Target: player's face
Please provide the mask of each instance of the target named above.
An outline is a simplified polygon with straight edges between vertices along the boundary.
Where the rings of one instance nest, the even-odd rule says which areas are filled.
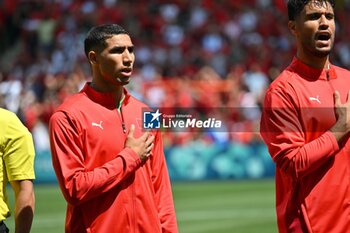
[[[133,68],[134,60],[135,62],[134,48],[133,44],[129,35],[125,34],[119,34],[112,37],[106,40],[106,46],[100,53],[96,54],[96,61],[98,65],[100,79],[100,83],[105,85],[105,90],[112,89],[113,86],[118,86],[125,85],[129,83]]]
[[[320,57],[327,57],[329,54],[333,46],[335,33],[335,27],[334,12],[332,7],[328,1],[323,2],[321,1],[310,1],[304,8],[300,15],[296,18],[294,31],[292,30],[297,39],[298,43],[298,47],[302,50],[298,52],[300,52],[307,56]]]

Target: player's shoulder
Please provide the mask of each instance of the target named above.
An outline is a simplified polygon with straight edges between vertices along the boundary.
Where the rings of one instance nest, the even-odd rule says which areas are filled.
[[[349,75],[350,73],[350,71],[349,70],[339,66],[333,65],[334,70],[338,73],[346,75]]]
[[[137,106],[139,108],[149,108],[151,107],[147,104],[146,103],[146,102],[139,97],[131,94],[129,94],[129,102],[132,103],[133,106]]]
[[[5,134],[7,138],[13,138],[17,137],[17,138],[21,137],[25,135],[31,135],[28,129],[27,128],[20,119],[15,113],[6,109],[0,108],[0,141],[2,141]]]
[[[7,125],[11,123],[12,125],[16,125],[21,126],[23,125],[19,118],[18,117],[15,113],[9,110],[2,108],[0,108],[0,124]]]
[[[62,103],[56,110],[56,112],[59,111],[73,111],[78,109],[83,106],[87,99],[88,99],[84,93],[80,92],[78,93],[77,93],[67,97]]]
[[[85,109],[89,104],[87,103],[88,99],[88,97],[81,92],[79,92],[68,97],[62,102],[51,116],[49,121],[56,121],[62,118],[62,117],[65,118],[70,115],[69,119],[70,118],[76,115],[79,115],[79,112],[84,111],[84,107]]]
[[[6,109],[2,108],[0,108],[0,120],[1,122],[11,120],[9,119],[17,118],[16,114]]]
[[[286,91],[290,90],[293,86],[293,81],[295,81],[296,73],[291,70],[287,68],[286,68],[277,76],[275,80],[272,81],[267,90],[267,92]]]

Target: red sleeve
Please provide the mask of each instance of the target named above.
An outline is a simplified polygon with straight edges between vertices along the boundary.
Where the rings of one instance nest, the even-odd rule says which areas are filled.
[[[68,203],[72,205],[77,205],[96,197],[106,192],[114,187],[136,170],[140,166],[141,161],[134,151],[130,148],[126,148],[122,151],[112,160],[92,170],[87,170],[84,166],[83,142],[79,135],[76,124],[62,112],[57,112],[51,117],[49,126],[50,136],[50,140],[53,166],[59,183],[64,196]]]
[[[268,147],[270,154],[275,162],[277,167],[294,178],[298,178],[306,175],[315,170],[328,160],[329,157],[334,156],[335,152],[339,150],[338,144],[332,133],[328,131],[322,134],[317,138],[309,142],[305,142],[305,134],[300,123],[299,117],[301,117],[293,101],[292,97],[281,90],[271,90],[266,93],[260,127],[261,135]]]
[[[162,140],[160,132],[157,132],[155,142],[152,159],[152,180],[155,192],[155,197],[158,208],[158,213],[162,228],[162,233],[177,233],[178,231],[172,193],[171,185],[166,164],[165,159],[163,148]]]

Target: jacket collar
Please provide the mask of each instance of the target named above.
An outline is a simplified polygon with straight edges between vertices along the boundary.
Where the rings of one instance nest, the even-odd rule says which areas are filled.
[[[110,92],[106,93],[99,92],[95,90],[90,86],[91,82],[87,82],[84,86],[82,90],[79,92],[84,93],[91,99],[91,100],[106,107],[110,109],[117,109],[119,105],[120,104],[116,102],[114,96],[114,94]],[[129,102],[130,96],[130,95],[126,88],[123,88],[124,94],[124,99],[122,103],[123,106],[127,104]]]
[[[309,66],[304,63],[298,59],[299,58],[294,57],[292,62],[288,68],[299,74],[299,76],[303,77],[310,80],[319,80],[317,79],[323,80],[327,80],[336,79],[337,77],[335,70],[333,65],[331,63],[329,69],[317,69]]]

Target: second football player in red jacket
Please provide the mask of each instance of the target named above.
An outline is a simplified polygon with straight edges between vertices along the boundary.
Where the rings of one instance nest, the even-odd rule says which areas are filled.
[[[333,45],[335,32],[334,9],[334,1],[328,0],[305,1],[301,0],[288,0],[289,28],[296,38],[297,44],[297,54],[291,63],[270,86],[266,93],[261,121],[261,134],[276,165],[276,208],[279,233],[350,233],[350,143],[349,139],[350,123],[350,72],[330,63],[329,54]]]

